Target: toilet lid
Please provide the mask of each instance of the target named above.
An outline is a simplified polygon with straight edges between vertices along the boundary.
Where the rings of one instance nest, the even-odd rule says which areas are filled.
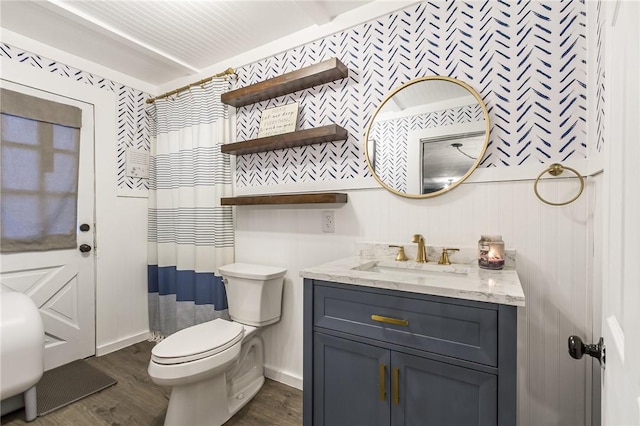
[[[221,319],[216,319],[211,321],[186,328],[173,334],[162,341],[152,349],[152,361],[161,364],[175,364],[198,360],[221,352],[241,342],[244,334],[244,328],[241,324]]]
[[[232,264],[226,265],[219,267],[220,274],[224,277],[232,277],[259,280],[269,280],[282,277],[286,274],[287,270],[280,267],[242,263],[234,263]]]

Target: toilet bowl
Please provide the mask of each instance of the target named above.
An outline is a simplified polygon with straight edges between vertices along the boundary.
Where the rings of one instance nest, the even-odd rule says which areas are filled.
[[[2,291],[0,295],[0,387],[1,415],[25,407],[25,417],[27,421],[35,420],[37,414],[36,387],[44,372],[44,348],[45,338],[43,322],[37,307],[31,298],[23,293]]]
[[[172,388],[164,425],[220,426],[256,395],[264,382],[264,347],[261,335],[262,327],[280,321],[283,279],[286,269],[267,266],[236,263],[219,268],[227,291],[229,314],[232,320],[217,319],[190,327],[177,332],[163,340],[154,347],[148,369],[149,374],[154,383]]]

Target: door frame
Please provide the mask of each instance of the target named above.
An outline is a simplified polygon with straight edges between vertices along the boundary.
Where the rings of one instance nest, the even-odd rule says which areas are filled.
[[[2,253],[6,285],[19,291],[23,291],[31,297],[38,307],[45,326],[45,340],[44,365],[47,370],[96,354],[96,298],[96,259],[93,250],[85,255],[78,252],[78,245],[85,244],[95,247],[95,161],[94,126],[95,108],[93,104],[55,92],[45,85],[33,85],[7,78],[3,74],[0,80],[1,87],[26,95],[80,108],[82,120],[79,141],[79,159],[77,191],[76,247],[61,250]],[[79,232],[79,223],[87,223],[91,227],[89,232]]]
[[[615,351],[617,345],[611,335],[606,319],[609,287],[610,276],[608,272],[611,265],[614,270],[621,270],[625,265],[619,261],[624,252],[610,236],[609,222],[611,218],[610,209],[611,190],[618,191],[623,177],[609,161],[611,147],[617,147],[620,143],[619,137],[612,135],[612,128],[618,117],[613,117],[612,105],[623,102],[614,95],[615,78],[621,79],[614,71],[623,67],[613,62],[612,55],[619,55],[621,47],[615,44],[614,31],[621,33],[620,29],[612,30],[612,24],[623,8],[619,9],[624,2],[609,2],[601,0],[597,2],[587,2],[588,25],[592,38],[589,43],[590,56],[589,81],[589,166],[590,172],[588,190],[590,207],[588,229],[589,289],[592,299],[592,335],[586,337],[589,343],[596,343],[601,336],[605,336],[606,355],[608,367],[603,371],[596,360],[586,359],[586,367],[592,383],[585,396],[590,399],[590,425],[598,426],[607,421],[606,402],[602,385],[611,380],[612,368],[620,364]],[[628,327],[626,341],[637,346],[640,335],[636,328]],[[631,300],[637,300],[639,290],[635,289],[631,296],[625,295],[622,304],[629,308]],[[638,401],[629,403],[639,405],[630,409],[640,411],[640,389],[636,386]],[[600,153],[595,151],[599,136],[605,143]],[[634,267],[638,271],[637,262],[633,261]],[[632,352],[626,348],[627,356]],[[627,113],[627,119],[634,115]],[[624,275],[618,274],[622,281]],[[630,36],[625,32],[625,39]],[[605,89],[602,94],[598,89]],[[613,217],[615,222],[620,217]],[[633,214],[633,208],[628,210]],[[635,208],[637,213],[637,199]]]
[[[111,291],[108,280],[110,276],[109,267],[114,262],[100,255],[99,246],[101,239],[108,240],[107,234],[100,226],[101,217],[110,213],[111,200],[116,196],[117,184],[116,170],[117,152],[116,144],[117,132],[117,96],[114,92],[60,75],[32,66],[28,63],[21,63],[1,57],[0,61],[1,77],[5,80],[28,86],[90,104],[94,106],[94,216],[96,225],[94,229],[94,280],[95,347],[95,355],[100,356],[125,346],[132,338],[136,342],[141,340],[138,335],[120,342],[113,342],[110,337],[110,308],[105,300]],[[145,338],[148,332],[144,332]]]

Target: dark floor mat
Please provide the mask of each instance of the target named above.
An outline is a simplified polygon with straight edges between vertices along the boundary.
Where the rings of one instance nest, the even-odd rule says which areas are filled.
[[[93,367],[83,360],[78,360],[45,372],[42,378],[36,387],[37,399],[37,410],[38,416],[42,416],[65,406],[113,385],[117,383],[116,380],[99,370]]]

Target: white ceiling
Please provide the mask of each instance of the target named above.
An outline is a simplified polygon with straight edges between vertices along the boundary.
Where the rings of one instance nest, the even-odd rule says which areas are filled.
[[[108,0],[104,1],[58,0],[0,0],[0,26],[5,29],[157,86],[188,76],[196,75],[205,68],[301,30],[331,22],[335,17],[365,5],[373,0],[202,0],[198,1],[176,0]],[[228,64],[232,67],[243,64]]]

